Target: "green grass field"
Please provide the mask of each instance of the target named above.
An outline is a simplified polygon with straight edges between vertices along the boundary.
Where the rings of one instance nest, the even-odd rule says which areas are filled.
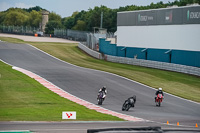
[[[43,87],[38,83],[31,79],[13,70],[8,66],[2,63],[1,64],[0,73],[5,73],[0,79],[0,120],[61,120],[61,111],[70,111],[76,109],[77,111],[81,110],[79,114],[80,115],[78,120],[120,120],[118,118],[98,113],[95,111],[89,110],[84,107],[71,102],[60,97]],[[73,64],[80,66],[109,72],[117,74],[139,82],[150,86],[155,88],[162,87],[164,91],[178,96],[180,97],[198,102],[200,102],[200,77],[179,73],[149,68],[109,62],[102,60],[95,59],[89,56],[77,47],[77,44],[51,43],[27,42],[18,39],[8,38],[4,38],[0,37],[0,40],[6,41],[14,43],[28,43],[56,57]],[[91,111],[91,116],[86,118],[85,119],[84,115]],[[12,76],[6,76],[8,71]],[[32,99],[32,96],[34,100],[27,101],[28,99]],[[26,77],[25,79],[19,77]],[[25,88],[30,88],[30,92],[29,90]],[[15,76],[12,78],[10,77]]]
[[[117,121],[122,120],[118,118],[110,115],[106,115],[101,113],[95,112],[97,111],[87,109],[86,107],[82,106],[63,98],[52,92],[33,79],[17,71],[12,69],[12,67],[0,61],[0,121],[62,121],[62,111],[77,111],[77,121],[103,121],[108,120]]]

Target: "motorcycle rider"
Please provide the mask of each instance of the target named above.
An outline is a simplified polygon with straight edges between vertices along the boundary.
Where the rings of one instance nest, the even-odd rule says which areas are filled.
[[[162,89],[163,88],[160,88],[156,91],[155,96],[156,94],[155,100],[155,102],[158,94],[162,94],[164,100],[164,95]]]
[[[104,87],[100,88],[99,93],[102,91],[103,91],[104,95],[103,101],[104,99],[105,101],[105,99],[107,92],[106,86],[102,86]],[[100,94],[98,94],[98,95],[99,95]]]
[[[134,94],[133,96],[128,98],[125,102],[126,104],[127,100],[131,106],[132,107],[134,107],[134,105],[136,101],[136,96]]]

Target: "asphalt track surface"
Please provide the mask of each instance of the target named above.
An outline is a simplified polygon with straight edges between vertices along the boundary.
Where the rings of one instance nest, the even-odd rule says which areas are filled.
[[[161,106],[162,107],[156,107],[154,102],[155,90],[149,87],[121,77],[111,74],[99,71],[79,67],[66,63],[62,62],[32,47],[28,45],[22,44],[13,44],[4,42],[0,42],[0,59],[10,64],[33,72],[44,78],[66,91],[80,98],[92,103],[97,104],[97,93],[99,88],[105,85],[108,89],[108,93],[107,97],[102,106],[103,107],[108,109],[114,111],[130,115],[148,120],[153,121],[159,125],[168,121],[172,124],[176,125],[177,121],[182,125],[194,127],[196,123],[200,124],[200,104],[193,102],[181,99],[165,93],[165,98]],[[121,111],[122,104],[126,99],[132,95],[136,95],[137,99],[135,107],[126,112]],[[142,121],[141,127],[145,125]]]
[[[87,133],[87,130],[90,129],[99,129],[118,128],[136,128],[151,127],[155,127],[159,126],[163,129],[178,130],[184,130],[187,132],[178,132],[179,133],[192,133],[187,131],[188,130],[198,131],[200,132],[199,128],[192,128],[180,127],[169,125],[164,125],[156,124],[152,122],[0,122],[0,131],[8,131],[8,129],[13,131],[17,131],[28,130],[33,132],[46,133]],[[172,132],[167,132],[168,133],[172,133]],[[173,132],[174,133],[178,133],[177,132]]]

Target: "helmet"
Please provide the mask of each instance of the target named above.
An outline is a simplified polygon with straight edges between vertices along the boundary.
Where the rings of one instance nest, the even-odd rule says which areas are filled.
[[[162,91],[162,88],[159,88],[160,91]]]
[[[106,89],[106,86],[103,86],[103,89]]]

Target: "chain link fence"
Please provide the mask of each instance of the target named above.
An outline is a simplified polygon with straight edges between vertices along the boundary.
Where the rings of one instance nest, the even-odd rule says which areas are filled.
[[[65,38],[71,40],[85,42],[87,41],[87,34],[91,33],[90,32],[84,31],[79,31],[67,29],[54,29],[54,36],[56,37]]]
[[[86,46],[91,49],[97,51],[99,51],[99,38],[113,37],[115,35],[112,33],[103,34],[97,33],[93,33],[84,31],[80,31],[67,29],[54,29],[54,36],[56,37],[65,38],[70,40],[79,41]]]
[[[114,33],[110,32],[109,31],[106,35],[106,38],[115,38],[116,37]]]
[[[0,25],[0,32],[5,33],[15,34],[28,35],[34,35],[38,30],[39,32],[39,28],[24,26],[10,26]]]
[[[89,34],[87,34],[87,39],[86,46],[91,49],[97,51],[99,51],[99,38],[106,38],[106,34],[102,34],[96,33],[95,34],[91,33]]]
[[[95,34],[89,33],[87,35],[87,41],[85,45],[89,48],[96,51],[98,42],[97,38],[93,35]]]

